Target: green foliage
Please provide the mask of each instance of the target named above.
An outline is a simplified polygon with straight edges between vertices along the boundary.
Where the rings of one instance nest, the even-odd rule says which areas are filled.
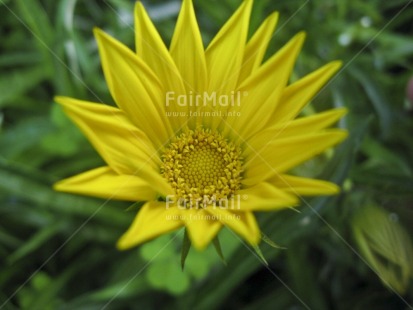
[[[147,269],[143,271],[149,283],[154,287],[174,295],[181,295],[189,289],[192,283],[197,282],[205,278],[218,261],[223,259],[223,254],[222,250],[216,250],[215,246],[209,246],[205,251],[201,252],[191,249],[189,237],[187,239],[187,233],[182,230],[167,236],[162,236],[141,246],[140,251],[141,256],[147,263]],[[230,252],[234,250],[233,239],[228,231],[223,231],[220,235],[226,251]],[[181,266],[177,263],[181,261]],[[184,241],[181,240],[183,236]]]
[[[0,0],[2,35],[0,46],[0,242],[0,309],[217,309],[221,308],[266,309],[406,309],[413,302],[412,278],[404,275],[401,296],[384,286],[376,273],[386,269],[375,251],[383,251],[380,245],[354,240],[354,217],[371,203],[398,216],[403,238],[394,237],[383,225],[360,226],[366,236],[372,232],[397,239],[394,244],[399,250],[411,248],[413,187],[413,118],[410,110],[406,108],[405,87],[413,72],[412,6],[408,0],[337,1],[327,0],[299,1],[255,0],[250,34],[274,10],[280,11],[280,19],[267,58],[299,30],[307,31],[307,40],[292,77],[296,80],[332,59],[343,59],[343,70],[314,99],[304,112],[308,114],[329,108],[347,106],[351,113],[338,125],[351,131],[350,138],[335,151],[319,157],[298,168],[297,172],[345,184],[343,193],[335,197],[304,198],[299,213],[288,210],[258,215],[264,234],[259,253],[268,263],[268,267],[230,231],[225,229],[214,243],[201,253],[189,248],[185,252],[185,270],[181,270],[182,231],[161,237],[133,250],[120,252],[115,247],[116,240],[129,225],[139,206],[130,207],[129,203],[106,201],[54,192],[51,185],[57,180],[100,165],[102,161],[86,140],[53,101],[53,96],[60,95],[113,104],[102,75],[96,45],[92,35],[92,26],[101,27],[129,46],[133,47],[133,2],[124,0],[96,1]],[[205,46],[239,4],[240,0],[194,0]],[[144,2],[166,42],[170,42],[179,8],[179,1],[149,0]],[[386,248],[385,259],[395,258],[396,251]],[[220,261],[224,256],[228,266]]]
[[[188,254],[191,247],[191,241],[188,234],[187,229],[185,229],[182,245],[181,256],[181,264],[182,270],[184,270],[185,264],[186,259]]]
[[[224,256],[219,239],[219,237],[215,237],[212,242],[216,252],[220,258],[222,262],[226,265],[228,264],[226,262]]]
[[[403,228],[399,223],[397,217],[392,219],[391,214],[374,205],[368,205],[357,212],[352,222],[352,227],[354,235],[362,254],[386,286],[388,286],[400,294],[405,293],[410,281],[413,277],[413,267],[411,263],[413,260],[413,249],[412,240]]]

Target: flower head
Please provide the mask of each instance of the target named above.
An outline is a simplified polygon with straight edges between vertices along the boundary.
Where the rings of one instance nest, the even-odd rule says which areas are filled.
[[[227,226],[253,246],[259,243],[261,234],[253,212],[274,210],[296,206],[300,195],[325,195],[338,193],[338,186],[325,181],[299,177],[286,174],[289,170],[346,138],[346,131],[338,129],[326,129],[344,115],[345,109],[338,109],[303,118],[296,118],[302,108],[340,67],[340,62],[334,61],[291,84],[288,83],[297,56],[304,40],[304,33],[299,33],[274,55],[263,63],[263,58],[277,21],[277,13],[270,15],[248,41],[247,37],[252,0],[246,0],[221,29],[205,50],[191,0],[184,0],[170,47],[166,47],[141,3],[136,4],[135,15],[136,53],[99,29],[95,29],[103,70],[109,89],[118,107],[57,96],[56,100],[84,133],[107,164],[59,182],[55,186],[56,190],[120,200],[145,202],[128,230],[119,240],[118,248],[125,249],[185,226],[192,244],[200,250],[209,244],[223,226]]]

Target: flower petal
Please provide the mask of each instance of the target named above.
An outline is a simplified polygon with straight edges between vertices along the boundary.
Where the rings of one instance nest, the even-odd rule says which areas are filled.
[[[156,193],[147,182],[140,178],[132,175],[120,175],[116,173],[109,167],[105,166],[94,169],[60,181],[54,184],[54,189],[58,191],[109,199],[132,201],[144,201],[156,199]]]
[[[286,121],[292,119],[297,116],[302,109],[317,93],[330,78],[335,74],[342,64],[340,61],[333,61],[292,84],[286,88],[280,100],[283,104],[278,105],[272,116],[271,115],[270,123],[274,124]]]
[[[142,129],[151,139],[155,143],[157,147],[161,147],[164,143],[168,142],[173,133],[172,127],[165,113],[165,91],[157,78],[149,67],[136,55],[126,47],[102,31],[95,28],[94,31],[98,44],[103,69],[108,86],[112,96],[118,105],[138,127]]]
[[[210,208],[206,208],[206,211],[210,213],[216,217],[221,223],[229,228],[239,235],[249,243],[252,245],[256,245],[260,242],[261,236],[260,230],[257,222],[253,213],[251,212],[241,212],[224,209],[217,207],[212,207]]]
[[[146,134],[139,129],[133,124],[130,121],[122,111],[108,105],[89,102],[72,98],[57,96],[54,100],[61,105],[66,113],[78,126],[84,133],[94,147],[107,163],[118,173],[132,174],[136,167],[134,163],[134,158],[144,158],[148,160],[148,165],[155,167],[159,166],[160,162],[159,156],[154,156],[156,152]]]
[[[182,6],[171,43],[170,52],[175,63],[180,72],[185,84],[187,92],[191,91],[199,93],[203,92],[205,89],[207,80],[206,69],[206,63],[204,49],[201,36],[196,19],[192,0],[184,0]]]
[[[283,175],[277,175],[269,179],[268,182],[274,185],[283,190],[295,195],[313,196],[316,195],[333,195],[339,193],[340,189],[338,186],[330,182],[322,180],[312,179],[294,176],[282,174]]]
[[[222,227],[222,223],[213,218],[215,217],[210,214],[203,209],[198,209],[193,208],[189,209],[181,210],[181,217],[184,222],[187,229],[188,229],[188,233],[192,243],[196,249],[201,250],[205,249],[205,248],[217,234]]]
[[[269,143],[262,149],[251,152],[251,156],[247,158],[244,166],[245,174],[242,184],[249,186],[255,185],[261,181],[269,178],[274,175],[284,172],[301,163],[321,153],[328,148],[344,140],[348,134],[346,130],[332,129],[324,131],[295,137],[276,140]]]
[[[243,97],[239,107],[237,107],[239,114],[227,119],[228,128],[231,129],[233,138],[236,140],[240,138],[244,140],[265,127],[271,116],[273,114],[287,84],[296,60],[305,38],[305,35],[302,31],[293,38],[279,51],[274,56],[258,69],[251,76],[245,80],[238,90],[241,94],[248,94]]]
[[[181,75],[186,89],[186,94],[201,95],[206,90],[207,84],[207,74],[205,54],[201,35],[198,26],[193,5],[192,0],[184,0],[181,9],[172,39],[170,48],[170,52]],[[193,117],[189,121],[189,126],[195,128],[197,123],[201,123],[201,117]],[[197,106],[190,107],[189,105],[188,110],[195,112],[199,110]],[[191,115],[197,115],[196,113],[191,113]]]
[[[236,87],[241,68],[247,36],[252,5],[253,0],[245,0],[242,4],[221,29],[209,45],[206,51],[206,59],[209,81],[208,94],[215,94],[219,96],[223,95],[227,96],[237,89]],[[213,116],[208,122],[212,129],[216,129],[222,120],[220,117]],[[226,106],[217,105],[211,110],[227,110]]]
[[[274,12],[263,22],[259,28],[248,42],[245,48],[241,70],[239,78],[238,84],[240,84],[256,70],[261,64],[268,46],[269,42],[273,35],[275,27],[277,23],[279,15],[278,12]]]
[[[240,211],[269,211],[294,206],[298,204],[298,200],[296,196],[289,194],[284,191],[279,189],[271,184],[266,182],[262,182],[254,186],[244,189],[237,192],[240,197]]]
[[[302,135],[316,132],[326,128],[335,123],[347,113],[347,109],[343,108],[334,109],[306,117],[301,118],[278,124],[267,128],[259,132],[252,137],[247,142],[248,146],[244,151],[244,156],[247,157],[261,149],[270,142],[274,140]]]
[[[155,27],[141,2],[137,1],[135,7],[135,30],[136,52],[139,57],[147,64],[158,78],[163,86],[164,92],[173,92],[174,98],[185,93],[185,88],[183,79],[172,57]],[[179,131],[184,124],[186,124],[188,117],[180,113],[169,117],[169,119],[175,131]],[[188,107],[182,107],[175,103],[166,106],[166,111],[170,112],[181,112],[186,114]],[[163,93],[164,101],[166,97],[166,93]]]
[[[111,168],[118,174],[136,175],[150,183],[152,187],[160,192],[161,194],[166,195],[173,192],[172,188],[160,174],[158,170],[160,165],[160,158],[144,133],[133,125],[121,110],[106,105],[87,102],[66,97],[56,97],[55,101],[62,105],[66,113],[78,126],[83,132],[97,151]]]
[[[117,246],[121,251],[132,247],[152,239],[163,234],[173,231],[183,226],[183,223],[180,219],[180,214],[178,208],[171,206],[167,209],[165,202],[153,201],[146,203],[139,211],[133,222],[129,228],[121,237],[118,241]]]

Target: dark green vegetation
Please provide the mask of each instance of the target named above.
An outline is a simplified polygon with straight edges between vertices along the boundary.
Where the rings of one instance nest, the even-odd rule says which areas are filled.
[[[339,124],[350,131],[351,137],[335,151],[311,161],[296,171],[301,174],[321,177],[344,185],[343,194],[330,198],[305,199],[299,213],[290,210],[259,215],[263,231],[286,250],[272,248],[265,243],[260,247],[269,264],[268,268],[228,230],[221,233],[221,243],[228,267],[221,263],[212,246],[203,254],[190,250],[184,273],[180,269],[180,248],[184,234],[165,236],[128,252],[118,252],[114,246],[117,239],[126,229],[134,216],[127,203],[112,202],[57,193],[51,189],[51,184],[57,180],[99,165],[101,160],[85,139],[52,100],[56,94],[112,103],[101,72],[96,46],[92,33],[92,26],[101,27],[129,46],[133,46],[133,2],[124,0],[88,1],[64,0],[0,0],[1,31],[0,58],[0,309],[215,309],[222,307],[229,309],[406,309],[413,303],[411,241],[413,222],[413,104],[405,101],[405,86],[413,71],[413,4],[406,0],[339,1],[327,0],[300,1],[256,0],[251,25],[253,31],[272,10],[280,11],[280,21],[270,49],[271,54],[297,32],[305,29],[308,37],[292,78],[296,79],[333,59],[343,59],[344,68],[303,113],[307,114],[333,107],[347,106],[351,113]],[[239,4],[240,0],[194,0],[205,43],[209,40]],[[174,27],[179,1],[145,1],[164,39],[169,42]],[[354,216],[366,206],[381,208],[386,212],[389,223],[376,222],[386,233],[356,240],[354,232],[363,220]],[[389,289],[380,281],[379,276],[394,289]],[[365,248],[370,248],[375,254],[369,257]]]

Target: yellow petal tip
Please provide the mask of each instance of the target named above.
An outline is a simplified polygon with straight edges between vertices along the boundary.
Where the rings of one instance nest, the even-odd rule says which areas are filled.
[[[294,37],[294,39],[300,43],[301,46],[305,40],[307,35],[305,31],[301,31],[297,33]]]
[[[55,96],[53,99],[56,103],[62,106],[64,106],[68,105],[68,100],[72,99],[71,98],[62,96]]]
[[[277,11],[275,11],[271,13],[268,17],[268,19],[274,19],[279,17],[279,12]]]
[[[244,1],[240,7],[239,9],[242,10],[246,10],[250,11],[252,9],[253,1],[254,0],[244,0]]]
[[[340,107],[335,109],[336,112],[341,114],[342,116],[346,115],[349,111],[349,109],[345,107]]]
[[[325,195],[335,195],[340,193],[341,192],[341,188],[337,185],[333,183],[331,183],[330,182],[328,191],[326,191]]]
[[[54,191],[63,191],[62,189],[61,182],[57,182],[53,184],[52,187]]]
[[[144,11],[144,7],[141,1],[137,1],[135,4],[135,13],[141,13],[142,11],[143,9]]]
[[[288,203],[288,206],[293,207],[298,206],[300,203],[300,199],[297,197],[295,196],[294,195]]]
[[[60,96],[54,96],[53,99],[53,101],[60,104],[64,97]]]
[[[268,16],[268,18],[267,19],[270,24],[271,22],[274,26],[275,28],[275,25],[277,22],[279,18],[279,13],[280,12],[276,11],[272,13]]]
[[[325,64],[325,68],[329,71],[331,70],[332,71],[331,74],[332,75],[338,71],[343,66],[343,62],[340,60],[336,60],[329,62],[326,66]]]
[[[126,242],[125,243],[122,237],[121,240],[120,238],[116,244],[116,248],[121,251],[124,251],[129,249],[133,246],[128,245]]]
[[[116,248],[121,251],[127,250],[137,246],[143,243],[144,242],[149,241],[141,238],[133,238],[135,237],[127,232],[125,234],[120,237],[116,243]]]
[[[93,32],[95,36],[98,36],[104,33],[102,29],[101,31],[101,29],[97,27],[93,27]]]
[[[338,135],[343,139],[341,141],[347,138],[349,134],[350,133],[346,130],[344,129],[340,129],[337,131],[341,134]]]

